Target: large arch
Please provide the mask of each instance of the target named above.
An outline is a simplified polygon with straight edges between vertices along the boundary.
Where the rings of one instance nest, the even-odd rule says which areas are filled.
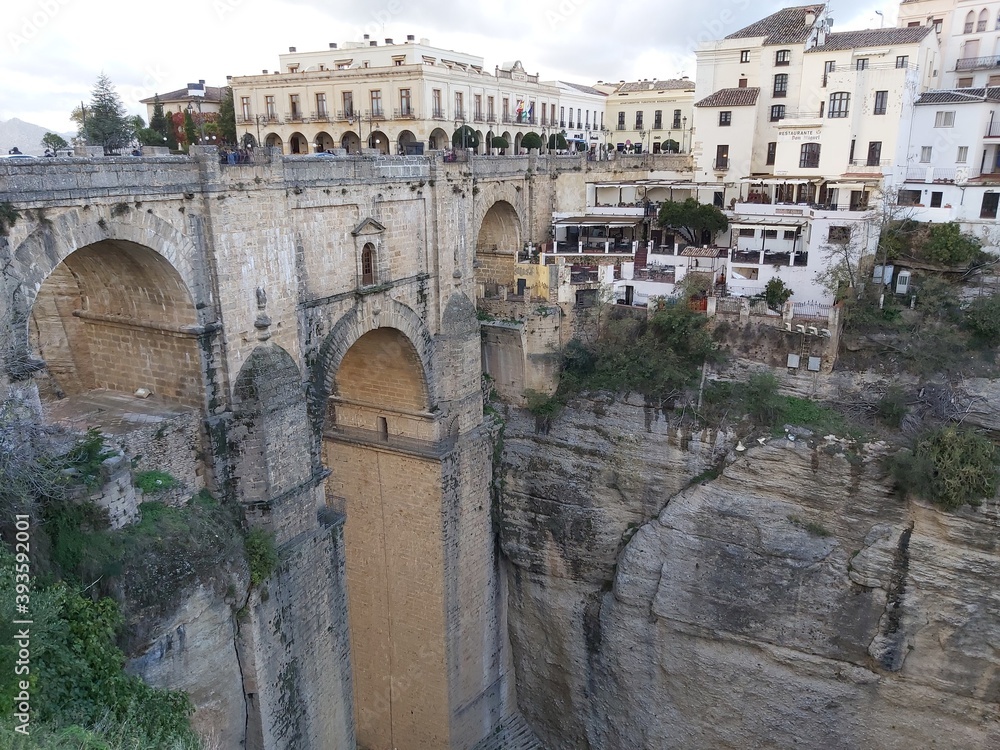
[[[289,138],[289,150],[291,154],[309,154],[311,151],[308,139],[301,132],[294,132]]]
[[[402,130],[397,137],[397,152],[400,154],[406,154],[408,146],[412,147],[417,142],[414,134],[409,130]]]
[[[440,128],[435,128],[430,134],[428,141],[430,150],[443,150],[448,148],[450,144],[450,140],[446,131]]]
[[[314,148],[317,153],[327,151],[337,147],[337,145],[333,138],[326,131],[319,131],[314,138]]]
[[[368,139],[368,147],[377,150],[380,154],[387,155],[389,152],[390,139],[382,130],[375,130],[370,135]]]
[[[284,152],[283,141],[279,134],[273,132],[266,135],[264,143],[266,147],[276,148]]]
[[[359,154],[361,146],[361,141],[358,135],[352,131],[346,131],[341,138],[341,147],[347,150],[348,154]]]
[[[517,254],[521,248],[523,222],[513,202],[499,198],[493,201],[483,201],[484,211],[474,226],[478,227],[475,251],[475,276],[477,284],[477,296],[492,296],[498,292],[501,286],[510,287],[513,282]]]

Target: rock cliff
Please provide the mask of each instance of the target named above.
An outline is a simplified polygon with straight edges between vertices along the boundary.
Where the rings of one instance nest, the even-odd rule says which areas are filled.
[[[731,436],[680,429],[639,401],[575,402],[541,435],[530,415],[513,414],[506,429],[499,525],[508,565],[511,633],[520,708],[548,748],[864,748],[990,748],[1000,746],[1000,605],[993,585],[1000,568],[1000,510],[996,502],[951,513],[895,496],[880,468],[881,445],[854,454],[837,440],[773,438],[742,453],[730,452]],[[724,456],[720,475],[690,483]]]

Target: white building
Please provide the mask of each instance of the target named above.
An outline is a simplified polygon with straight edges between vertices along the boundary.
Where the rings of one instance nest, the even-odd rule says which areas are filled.
[[[941,50],[939,65],[941,78],[940,86],[946,89],[994,86],[1000,86],[1000,0],[972,2],[965,0],[903,0],[899,7],[898,25],[902,27],[929,26],[936,30]]]
[[[695,89],[694,81],[684,77],[678,79],[657,79],[627,82],[621,81],[617,85],[598,82],[596,87],[608,94],[606,105],[607,117],[601,139],[612,149],[623,152],[630,148],[634,151],[658,153],[663,152],[688,153],[691,149],[694,120],[692,107]]]

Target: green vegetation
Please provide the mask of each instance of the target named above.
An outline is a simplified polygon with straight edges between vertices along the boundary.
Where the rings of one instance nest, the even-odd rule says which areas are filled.
[[[2,202],[0,205],[0,236],[6,236],[16,223],[20,216],[19,212],[10,202]]]
[[[549,136],[548,147],[551,150],[566,150],[568,147],[568,143],[563,133],[554,133]]]
[[[54,151],[67,148],[69,144],[66,140],[56,133],[50,132],[46,132],[41,139],[41,145],[47,149]]]
[[[454,131],[452,138],[452,145],[456,148],[462,148],[477,149],[479,144],[479,137],[474,129],[468,125],[464,125]]]
[[[995,294],[977,298],[968,306],[965,312],[963,322],[964,326],[972,335],[975,343],[980,346],[993,347],[1000,345],[1000,295]]]
[[[716,381],[707,385],[704,392],[702,417],[709,423],[717,423],[725,418],[735,421],[747,418],[756,426],[772,431],[779,430],[785,425],[802,426],[823,434],[845,434],[849,432],[849,426],[843,416],[831,408],[812,400],[779,395],[777,378],[770,373],[754,373],[744,382],[730,382]]]
[[[500,136],[495,136],[492,140],[492,148],[497,149],[505,149],[509,148],[509,143],[504,137]]]
[[[521,147],[527,150],[536,149],[541,149],[545,143],[542,138],[537,132],[532,131],[525,134],[522,138]]]
[[[725,214],[717,207],[700,203],[691,197],[682,202],[666,201],[661,205],[658,217],[658,224],[662,227],[674,229],[682,235],[689,244],[701,246],[702,242],[702,236],[704,232],[709,232],[713,237],[728,228],[728,220]]]
[[[965,504],[979,505],[983,499],[992,497],[997,491],[999,453],[997,447],[987,436],[950,425],[932,431],[917,439],[912,447],[899,452],[890,461],[890,469],[898,489],[938,504],[947,509],[955,509]]]
[[[250,570],[250,582],[252,587],[257,587],[273,573],[278,564],[278,557],[273,534],[258,528],[254,528],[247,533],[244,542]]]
[[[134,480],[134,485],[145,494],[149,494],[168,490],[178,486],[179,482],[171,475],[165,472],[154,470],[138,473]]]
[[[769,309],[777,311],[781,310],[787,300],[792,296],[793,292],[790,288],[788,288],[780,278],[774,277],[768,281],[765,287],[764,295],[764,299]]]
[[[73,117],[80,126],[79,134],[86,139],[88,144],[103,146],[105,154],[112,154],[128,148],[134,136],[134,123],[109,77],[101,72],[92,92],[91,102],[85,108],[74,110]]]

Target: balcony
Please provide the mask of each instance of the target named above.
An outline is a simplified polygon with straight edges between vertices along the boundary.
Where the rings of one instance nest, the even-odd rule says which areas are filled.
[[[300,111],[294,110],[288,116],[287,121],[291,123],[299,123],[303,122],[303,116]]]
[[[501,118],[503,123],[515,123],[517,118],[508,113],[504,113]]]
[[[432,119],[441,120],[445,119],[445,114],[443,109],[439,106],[433,106],[432,109]]]
[[[320,110],[322,111],[312,112],[311,115],[311,120],[317,122],[327,122],[330,118],[328,110]]]
[[[466,119],[465,113],[464,109],[456,109],[454,119],[456,121],[465,121]]]
[[[994,56],[963,58],[956,61],[956,71],[965,71],[1000,67],[1000,55],[992,55]]]
[[[394,109],[393,115],[393,119],[417,119],[417,116],[414,110],[410,107],[406,107],[402,108]]]
[[[566,127],[566,121],[564,120],[560,120],[559,125],[559,127],[564,128]]]
[[[341,121],[353,121],[355,118],[355,112],[351,109],[347,109],[345,110],[338,110],[336,116],[336,120]]]
[[[984,137],[989,138],[1000,138],[1000,120],[995,120],[989,124],[986,133]]]
[[[871,174],[878,175],[882,174],[885,167],[891,166],[892,160],[888,159],[863,158],[861,159],[854,159],[849,161],[845,172],[852,174]]]
[[[491,124],[496,124],[497,122],[497,117],[495,113],[491,112],[487,114],[487,122]]]
[[[238,124],[254,124],[255,120],[254,116],[250,115],[239,115],[236,120]]]
[[[384,120],[385,118],[384,110],[377,108],[366,112],[365,113],[364,119],[370,122],[376,120]]]
[[[722,158],[714,160],[713,165],[713,170],[721,172],[728,171],[730,164],[730,160],[727,158]]]
[[[473,121],[480,123],[484,122],[484,117],[482,111],[476,111],[473,116]]]

